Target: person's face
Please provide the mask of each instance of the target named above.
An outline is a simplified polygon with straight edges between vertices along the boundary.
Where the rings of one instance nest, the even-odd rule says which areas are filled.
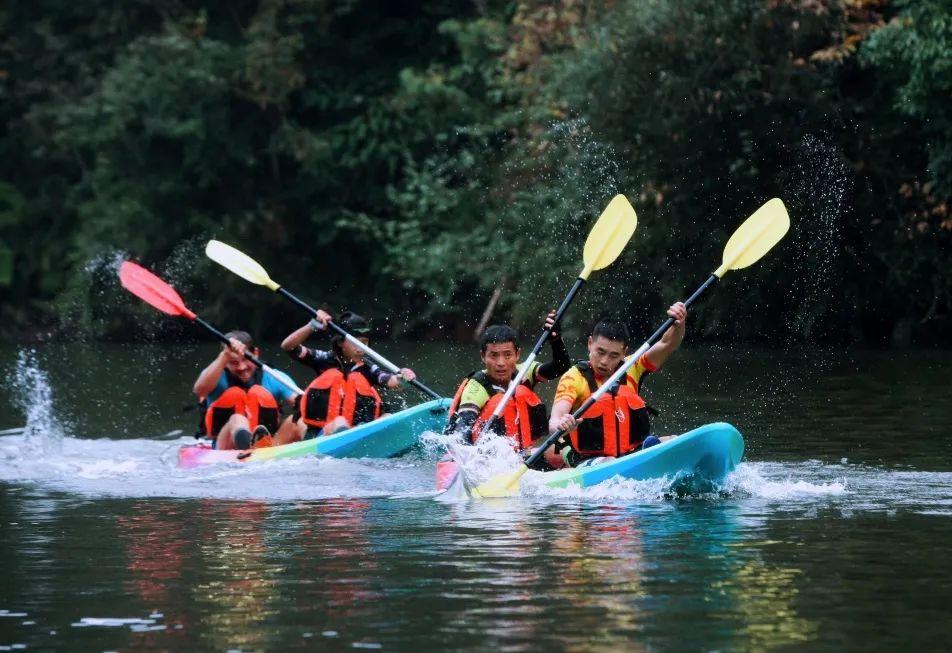
[[[610,340],[601,335],[594,339],[590,336],[588,340],[589,360],[596,375],[603,378],[609,376],[616,371],[627,353],[627,346],[620,341]]]
[[[488,344],[485,351],[480,354],[488,374],[493,381],[507,384],[515,372],[518,363],[520,350],[512,341],[504,343],[492,343]]]
[[[256,368],[253,363],[230,349],[225,351],[227,356],[226,369],[243,383],[247,383],[252,377]],[[253,355],[257,356],[259,350],[249,350]]]
[[[364,351],[357,346],[346,340],[341,341],[341,350],[347,359],[355,363],[361,362],[364,356]],[[356,339],[365,345],[369,345],[369,337],[356,337]]]

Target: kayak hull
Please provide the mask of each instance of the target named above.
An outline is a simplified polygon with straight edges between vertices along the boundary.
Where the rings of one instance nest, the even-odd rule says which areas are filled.
[[[450,399],[437,399],[328,436],[323,436],[283,445],[242,451],[234,450],[216,450],[205,444],[183,446],[179,451],[178,465],[182,468],[191,468],[214,464],[240,462],[244,463],[319,455],[346,458],[386,458],[400,455],[417,443],[420,434],[426,431],[439,431],[445,425]]]
[[[571,485],[586,488],[616,477],[634,480],[642,480],[691,476],[714,482],[721,480],[736,467],[744,454],[744,441],[738,430],[728,423],[719,422],[705,425],[665,442],[623,457],[588,466],[554,471],[546,473],[544,482],[548,487],[563,488]]]
[[[543,473],[543,482],[547,487],[560,488],[572,486],[588,488],[613,478],[640,480],[664,478],[676,479],[690,476],[698,481],[718,482],[734,469],[743,457],[744,441],[739,432],[730,424],[720,422],[705,425],[665,442],[620,458],[610,458],[595,464]],[[438,491],[447,491],[458,479],[458,464],[448,456],[438,463],[436,483]]]

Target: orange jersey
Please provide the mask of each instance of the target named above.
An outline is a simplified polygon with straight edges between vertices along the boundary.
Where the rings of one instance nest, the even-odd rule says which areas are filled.
[[[555,395],[554,402],[567,401],[571,403],[571,412],[577,410],[592,393],[584,376],[577,366],[573,366],[561,377]],[[647,358],[645,354],[627,371],[626,384],[637,393],[639,383],[644,375],[657,369]],[[600,386],[606,379],[595,376],[595,381]]]

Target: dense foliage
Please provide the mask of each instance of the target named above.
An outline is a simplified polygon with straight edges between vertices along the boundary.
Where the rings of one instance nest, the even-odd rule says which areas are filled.
[[[202,245],[211,236],[232,243],[264,263],[274,278],[311,300],[366,313],[397,332],[461,337],[470,334],[495,289],[501,291],[496,317],[533,330],[545,308],[559,300],[580,268],[581,245],[590,224],[614,193],[624,192],[639,210],[639,230],[620,262],[593,277],[566,326],[577,331],[602,312],[621,314],[640,330],[657,322],[664,307],[703,280],[718,263],[722,246],[732,229],[772,195],[786,200],[795,226],[790,237],[757,269],[735,275],[692,318],[696,334],[717,338],[949,342],[952,331],[951,216],[952,178],[952,5],[946,0],[667,0],[379,3],[356,0],[266,0],[138,3],[41,1],[0,5],[0,115],[0,320],[7,335],[128,337],[161,320],[117,289],[114,265],[125,256],[141,261],[173,281],[193,308],[225,327],[242,323],[264,335],[280,336],[302,317],[262,289],[248,285],[203,258]]]

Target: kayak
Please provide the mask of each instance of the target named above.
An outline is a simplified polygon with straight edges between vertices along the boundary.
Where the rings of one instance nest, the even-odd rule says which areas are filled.
[[[561,488],[572,486],[587,488],[613,478],[639,480],[663,478],[680,479],[689,476],[698,481],[718,482],[736,467],[744,454],[744,441],[738,430],[728,423],[719,422],[705,425],[655,446],[618,458],[605,458],[599,461],[573,468],[544,472],[542,483],[548,487]],[[454,461],[444,459],[437,465],[437,491],[450,490],[458,479],[458,467]]]
[[[716,482],[722,479],[737,466],[744,454],[744,441],[738,430],[728,423],[719,422],[705,425],[660,444],[619,458],[607,459],[599,463],[546,473],[544,481],[548,487],[563,488],[571,485],[586,488],[616,477],[635,480],[644,480],[668,477],[674,479],[691,476],[701,480]]]
[[[206,444],[184,446],[179,450],[178,467],[191,468],[213,464],[235,462],[255,462],[318,455],[346,458],[359,458],[363,457],[384,458],[400,455],[410,449],[418,440],[420,434],[426,431],[439,431],[445,426],[450,399],[436,399],[334,434],[282,445],[246,450],[217,450]]]

